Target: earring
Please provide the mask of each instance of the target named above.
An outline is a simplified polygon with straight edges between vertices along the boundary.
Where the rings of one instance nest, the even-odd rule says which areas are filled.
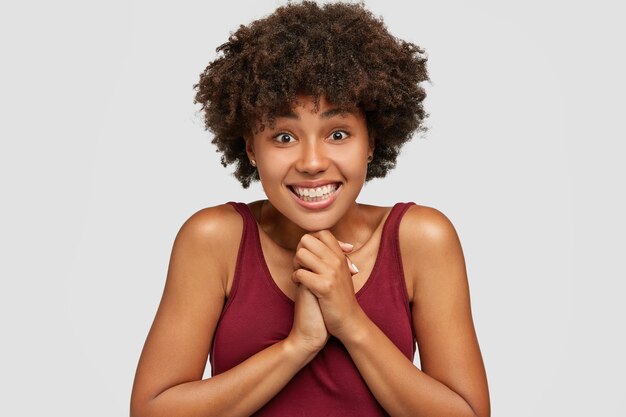
[[[250,162],[253,167],[256,167],[256,161],[253,159],[251,159]]]
[[[373,161],[373,155],[369,155],[367,159],[368,164],[369,163]]]

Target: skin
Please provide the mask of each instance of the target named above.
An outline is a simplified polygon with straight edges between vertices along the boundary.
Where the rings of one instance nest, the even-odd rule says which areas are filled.
[[[368,155],[373,151],[374,139],[367,136],[367,125],[361,112],[338,114],[327,100],[321,100],[319,112],[313,112],[312,99],[302,96],[291,114],[279,118],[274,128],[246,136],[247,155],[255,162],[268,200],[249,204],[258,222],[263,252],[272,276],[284,293],[295,301],[295,317],[290,335],[222,374],[201,380],[219,315],[230,292],[243,224],[240,215],[229,205],[206,208],[191,216],[180,230],[174,243],[164,294],[140,358],[131,399],[131,416],[246,416],[252,414],[279,392],[323,347],[331,334],[341,340],[374,396],[391,416],[460,416],[489,417],[490,407],[486,375],[472,320],[468,285],[463,252],[453,225],[440,211],[424,206],[411,206],[401,220],[399,232],[401,254],[422,369],[415,367],[365,314],[354,296],[369,277],[380,242],[382,226],[391,208],[357,204],[356,199],[365,181]],[[314,179],[331,179],[343,185],[331,207],[321,210],[310,210],[297,205],[287,184]],[[346,254],[360,272],[350,268]]]

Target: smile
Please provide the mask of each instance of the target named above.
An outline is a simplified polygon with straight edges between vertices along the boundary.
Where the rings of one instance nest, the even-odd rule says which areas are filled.
[[[327,199],[336,192],[340,185],[338,182],[333,184],[328,184],[320,187],[312,188],[308,188],[295,186],[291,186],[291,190],[300,198],[305,201],[319,201]]]
[[[304,207],[310,209],[321,209],[329,206],[334,200],[338,192],[341,188],[341,183],[332,183],[317,187],[313,187],[289,186],[290,191],[298,203]]]

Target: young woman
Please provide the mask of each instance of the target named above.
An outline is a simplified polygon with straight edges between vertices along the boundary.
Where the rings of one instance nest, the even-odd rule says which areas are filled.
[[[181,416],[490,416],[486,376],[472,321],[468,285],[462,251],[454,226],[439,210],[411,203],[399,203],[385,208],[355,202],[365,182],[391,170],[401,147],[415,131],[423,130],[425,93],[419,83],[428,80],[422,48],[389,35],[383,23],[361,5],[338,3],[321,6],[305,1],[280,7],[271,15],[241,27],[217,50],[223,53],[204,70],[197,85],[196,101],[202,104],[207,128],[212,131],[224,165],[236,163],[235,175],[244,187],[259,179],[268,199],[247,204],[232,202],[198,211],[185,222],[175,239],[164,294],[139,362],[131,399],[132,417]],[[201,380],[208,355],[211,361],[212,378]],[[421,370],[412,364],[418,342]]]

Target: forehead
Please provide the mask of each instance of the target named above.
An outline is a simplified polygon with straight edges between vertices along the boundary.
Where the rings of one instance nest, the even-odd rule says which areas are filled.
[[[297,95],[295,100],[290,103],[279,104],[271,110],[257,113],[253,118],[249,130],[250,134],[255,135],[268,129],[276,129],[276,124],[285,121],[292,121],[299,122],[311,115],[323,122],[331,119],[335,117],[341,117],[347,119],[346,122],[351,120],[368,125],[365,112],[354,103],[339,105],[333,103],[323,95],[319,96],[318,103],[315,102],[315,96],[311,95]]]
[[[329,119],[337,116],[341,116],[345,117],[351,115],[358,117],[362,115],[362,111],[355,105],[351,106],[339,106],[330,102],[323,96],[321,96],[317,105],[316,105],[314,96],[298,96],[295,102],[291,108],[286,106],[275,113],[275,118],[284,118],[296,120],[301,120],[301,115],[310,114],[315,114],[321,119]]]

